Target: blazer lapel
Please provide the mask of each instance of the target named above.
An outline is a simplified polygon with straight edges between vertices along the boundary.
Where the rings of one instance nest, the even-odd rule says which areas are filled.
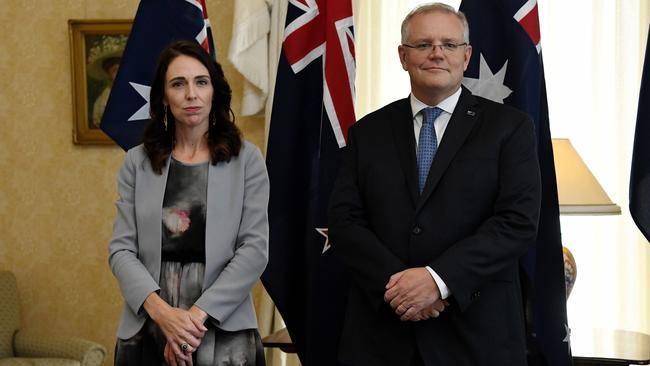
[[[147,267],[157,281],[160,277],[161,249],[162,227],[162,208],[165,192],[170,163],[170,158],[168,158],[166,163],[163,167],[160,175],[156,174],[152,169],[148,159],[142,162],[142,168],[145,173],[141,175],[142,179],[142,189],[139,193],[142,198],[137,200],[140,204],[147,207],[141,210],[143,216],[140,221],[143,227],[139,232],[148,233],[152,234],[139,237],[141,250],[147,252],[146,256],[152,259]]]
[[[208,181],[206,203],[206,217],[205,250],[206,259],[203,283],[203,290],[206,290],[214,280],[214,274],[218,272],[217,263],[221,261],[214,259],[223,257],[222,247],[224,248],[223,242],[230,242],[230,236],[233,231],[233,223],[230,219],[233,215],[231,211],[236,206],[236,193],[237,189],[244,189],[244,187],[233,186],[234,182],[231,176],[231,162],[220,162],[214,165],[210,161],[208,171]],[[237,159],[242,159],[242,151]]]
[[[417,202],[416,213],[420,210],[435,188],[447,168],[478,120],[479,113],[476,109],[477,100],[464,87],[462,93],[456,106],[446,130],[442,141],[433,160],[427,180],[424,189]]]
[[[415,147],[415,139],[413,125],[413,117],[408,98],[399,101],[397,107],[389,117],[392,130],[399,157],[400,163],[405,176],[406,181],[414,206],[418,199],[417,172],[417,165]]]

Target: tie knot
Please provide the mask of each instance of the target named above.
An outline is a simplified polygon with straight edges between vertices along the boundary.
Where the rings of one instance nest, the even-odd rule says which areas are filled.
[[[442,112],[443,111],[441,108],[435,107],[428,107],[422,110],[423,116],[423,123],[430,123],[432,124],[439,116]]]

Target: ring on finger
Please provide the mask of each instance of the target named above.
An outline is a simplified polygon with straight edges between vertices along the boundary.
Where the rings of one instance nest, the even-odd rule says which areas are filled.
[[[185,343],[182,343],[180,346],[180,347],[183,352],[187,352],[189,348],[189,344]]]

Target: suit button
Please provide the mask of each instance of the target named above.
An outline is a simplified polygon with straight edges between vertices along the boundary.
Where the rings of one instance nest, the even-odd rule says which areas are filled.
[[[412,229],[412,233],[415,235],[417,235],[421,234],[422,230],[420,227],[417,226]]]

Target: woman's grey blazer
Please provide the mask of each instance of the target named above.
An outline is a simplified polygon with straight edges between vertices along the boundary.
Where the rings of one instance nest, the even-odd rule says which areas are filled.
[[[202,294],[195,304],[208,313],[212,320],[221,329],[232,331],[258,327],[250,291],[264,270],[268,259],[268,222],[267,211],[269,192],[269,184],[265,164],[259,149],[249,142],[243,142],[240,154],[229,161],[209,165],[207,199],[205,250],[206,263]],[[109,247],[109,265],[118,282],[125,302],[118,330],[118,337],[123,340],[133,336],[142,328],[147,316],[142,305],[149,294],[160,289],[159,284],[161,260],[162,207],[168,173],[169,159],[160,176],[154,173],[143,146],[140,145],[128,151],[118,178],[117,214]]]

